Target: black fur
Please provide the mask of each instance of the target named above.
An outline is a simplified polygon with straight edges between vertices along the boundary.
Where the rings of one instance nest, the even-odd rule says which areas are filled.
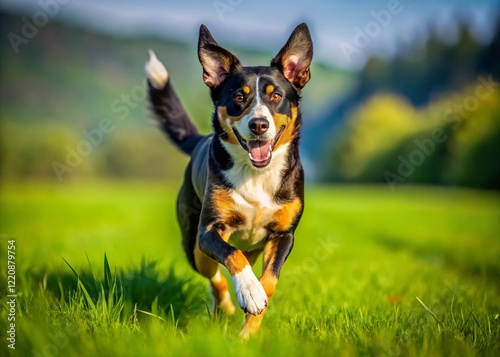
[[[149,97],[152,109],[163,132],[184,152],[189,155],[203,136],[199,135],[197,129],[193,124],[171,85],[169,80],[162,89],[157,89],[149,83]]]

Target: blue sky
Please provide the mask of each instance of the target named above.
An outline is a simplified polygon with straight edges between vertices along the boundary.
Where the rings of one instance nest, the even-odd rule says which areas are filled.
[[[292,28],[303,20],[310,26],[315,44],[315,57],[343,68],[356,68],[363,64],[368,56],[374,54],[389,56],[406,43],[422,41],[426,36],[430,23],[443,38],[452,41],[456,33],[456,16],[470,23],[477,38],[488,41],[500,8],[500,0],[454,0],[374,0],[345,1],[338,0],[286,1],[234,0],[144,0],[140,1],[122,0],[0,0],[1,8],[14,12],[21,12],[29,18],[41,10],[40,3],[60,2],[59,8],[54,16],[68,22],[123,36],[151,34],[161,37],[181,38],[196,44],[199,25],[203,23],[209,27],[217,40],[228,45],[239,43],[265,49],[277,49],[283,44]],[[364,35],[364,42],[358,41]],[[5,40],[7,34],[1,34]]]

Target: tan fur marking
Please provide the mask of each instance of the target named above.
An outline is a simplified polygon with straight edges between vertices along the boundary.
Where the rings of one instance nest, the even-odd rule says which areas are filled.
[[[212,190],[211,197],[211,201],[218,215],[218,221],[223,224],[230,227],[236,227],[244,222],[244,216],[240,213],[234,209],[235,203],[233,199],[230,195],[228,191],[220,188],[216,188]],[[229,238],[229,235],[223,235],[222,237],[226,242]]]
[[[270,273],[266,271],[259,280],[261,283],[265,291],[268,298],[269,298],[274,294],[276,287],[278,283],[278,279],[273,275]]]
[[[277,245],[270,241],[266,246],[264,250],[264,273],[259,279],[269,300],[274,293],[279,280],[268,270],[274,260],[277,249]],[[257,334],[260,328],[264,314],[267,310],[267,308],[260,314],[255,316],[250,314],[246,314],[244,323],[240,332],[240,336],[245,339],[246,339]]]
[[[248,95],[249,94],[251,90],[249,86],[244,86],[243,88],[243,92]]]
[[[244,254],[240,251],[239,250],[228,256],[228,257],[224,263],[224,264],[231,275],[234,275],[242,271],[249,263],[247,259]]]
[[[267,307],[261,314],[257,315],[246,314],[245,321],[241,330],[240,331],[240,335],[242,338],[246,339],[257,334],[260,328],[264,315],[267,310]],[[278,283],[278,279],[269,273],[265,272],[263,276],[259,279],[269,299],[272,296]]]
[[[232,314],[235,312],[235,308],[230,298],[228,290],[228,286],[227,281],[219,269],[218,269],[215,275],[210,279],[211,285],[211,289],[212,295],[214,299],[214,313],[223,312],[227,314]]]
[[[218,263],[206,255],[199,249],[198,244],[196,244],[194,250],[194,258],[196,267],[198,272],[202,275],[210,279],[215,275],[218,269]]]
[[[278,249],[277,242],[276,240],[269,240],[266,244],[263,250],[263,269],[264,275],[268,269],[269,269],[270,265],[274,263],[275,257]]]
[[[270,84],[271,85],[266,86],[265,91],[268,94],[270,94],[274,92],[275,88],[274,86]]]
[[[272,228],[276,231],[287,231],[291,226],[294,221],[302,208],[302,203],[297,197],[293,201],[285,203],[278,211],[274,213]]]
[[[211,282],[213,289],[214,289],[213,294],[217,301],[222,301],[224,298],[227,291],[227,282],[224,278],[224,283],[215,283]]]
[[[273,114],[273,119],[275,123],[277,130],[283,125],[285,125],[285,128],[280,137],[277,143],[275,144],[274,149],[275,150],[281,146],[292,141],[296,135],[295,121],[297,117],[298,113],[298,107],[292,107],[291,110],[292,116],[291,118],[286,115],[282,114],[276,114],[278,113]]]
[[[243,339],[247,339],[257,334],[260,328],[262,321],[262,320],[267,309],[260,313],[262,314],[256,315],[246,314],[245,319],[245,321],[241,330],[240,331],[240,335]]]
[[[227,190],[219,188],[214,188],[211,193],[211,199],[212,203],[215,207],[217,212],[221,213],[225,211],[231,210],[234,205],[234,201]]]
[[[225,141],[231,144],[238,144],[238,141],[233,131],[231,124],[239,121],[249,112],[250,108],[248,108],[239,116],[231,116],[227,114],[227,108],[221,106],[217,108],[217,110],[219,123],[228,136],[224,141]],[[230,123],[226,122],[229,120]]]
[[[194,250],[195,264],[198,272],[210,280],[211,286],[211,291],[214,301],[214,314],[219,310],[225,312],[223,313],[231,314],[235,312],[235,308],[228,296],[228,286],[227,281],[220,271],[218,263],[206,255],[199,249],[196,243]]]

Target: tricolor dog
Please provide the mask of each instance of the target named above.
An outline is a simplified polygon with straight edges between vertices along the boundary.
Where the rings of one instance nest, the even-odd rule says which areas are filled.
[[[297,26],[284,46],[272,60],[270,66],[243,67],[237,57],[216,42],[206,27],[202,25],[199,32],[198,54],[203,70],[203,80],[209,88],[215,109],[212,118],[214,133],[204,136],[199,134],[174,92],[167,70],[152,51],[146,67],[151,105],[160,126],[177,146],[191,157],[177,201],[177,215],[182,234],[183,248],[192,267],[209,280],[216,310],[231,314],[235,312],[226,280],[220,269],[220,263],[227,269],[233,280],[239,306],[246,312],[246,318],[240,334],[245,338],[257,333],[268,303],[276,288],[281,269],[293,246],[295,232],[304,209],[304,175],[299,156],[299,141],[301,122],[299,107],[300,92],[310,78],[310,67],[314,47],[306,24]],[[259,254],[263,252],[263,272],[258,279],[251,268]]]

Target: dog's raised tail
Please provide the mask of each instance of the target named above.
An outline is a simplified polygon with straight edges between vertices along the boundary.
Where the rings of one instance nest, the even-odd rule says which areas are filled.
[[[149,92],[149,100],[156,119],[160,127],[175,144],[185,153],[190,154],[194,149],[196,145],[203,136],[199,134],[197,130],[176,94],[170,82],[168,72],[163,64],[157,58],[154,52],[150,49],[149,54],[149,59],[145,66],[145,70],[148,82]]]

